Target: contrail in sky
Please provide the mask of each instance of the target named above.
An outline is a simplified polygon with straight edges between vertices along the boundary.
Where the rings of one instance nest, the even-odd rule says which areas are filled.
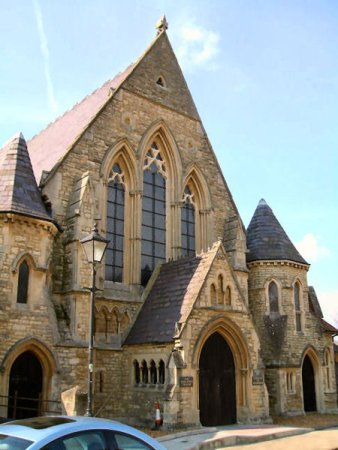
[[[33,0],[34,10],[35,15],[37,23],[41,52],[43,57],[44,65],[45,76],[47,85],[47,89],[48,101],[51,108],[53,112],[58,112],[58,107],[54,93],[54,89],[51,77],[49,62],[49,56],[48,41],[44,30],[43,19],[41,9],[38,0]]]

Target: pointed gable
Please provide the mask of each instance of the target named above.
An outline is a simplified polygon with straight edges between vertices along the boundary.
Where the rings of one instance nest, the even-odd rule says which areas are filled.
[[[26,141],[21,133],[6,144],[0,152],[0,212],[8,212],[26,215],[50,221],[52,220],[47,213],[40,194],[33,172],[31,163],[27,149]]]
[[[107,81],[100,87],[58,118],[45,129],[31,139],[28,143],[28,148],[36,180],[39,184],[43,170],[44,171],[50,172],[58,162],[64,157],[67,152],[81,135],[100,111],[104,107],[118,87],[133,69],[134,65],[132,65],[112,79]]]
[[[58,118],[45,129],[31,139],[28,143],[28,148],[36,180],[40,183],[43,171],[50,172],[63,158],[90,124],[121,87],[198,120],[199,118],[195,105],[165,31],[162,30],[141,57],[124,71],[105,83],[100,87]]]
[[[170,342],[174,339],[175,334],[180,331],[180,327],[187,319],[199,294],[219,247],[219,243],[216,243],[211,250],[197,257],[186,258],[162,264],[160,271],[129,334],[126,339],[125,344],[163,343]]]
[[[272,209],[267,204],[264,200],[261,200],[258,205],[249,225],[247,231],[247,248],[248,246],[247,262],[262,260],[287,260],[307,265],[308,264],[299,253],[289,238],[281,225],[273,213]]]
[[[123,87],[137,94],[159,103],[178,112],[200,121],[197,110],[179,65],[170,43],[166,32],[162,31],[141,58],[132,73],[124,83]]]

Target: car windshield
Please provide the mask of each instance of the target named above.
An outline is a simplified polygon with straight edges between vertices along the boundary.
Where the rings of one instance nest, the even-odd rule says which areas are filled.
[[[3,434],[0,434],[0,450],[22,450],[26,449],[29,445],[31,445],[33,441],[28,440],[16,437]]]

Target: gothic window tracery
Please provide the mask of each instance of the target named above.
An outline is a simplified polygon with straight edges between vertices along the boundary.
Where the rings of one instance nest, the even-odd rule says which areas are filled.
[[[105,265],[107,281],[122,282],[123,280],[123,266],[124,244],[124,232],[125,198],[125,177],[119,164],[115,163],[110,174],[108,185],[107,206],[107,229],[106,236],[109,242],[106,252]]]
[[[146,285],[153,271],[158,263],[165,261],[166,257],[166,170],[165,163],[157,146],[154,142],[147,152],[144,161],[142,211],[142,232],[141,255],[141,285]]]

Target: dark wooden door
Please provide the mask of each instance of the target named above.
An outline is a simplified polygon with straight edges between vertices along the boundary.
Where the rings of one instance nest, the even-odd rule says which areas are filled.
[[[17,358],[13,364],[10,372],[9,389],[8,414],[8,418],[14,418],[18,419],[32,417],[38,415],[39,411],[39,401],[42,391],[43,374],[41,365],[38,359],[32,351],[26,351]]]
[[[317,411],[316,403],[315,380],[315,376],[313,366],[309,357],[307,355],[304,359],[302,370],[303,395],[304,403],[304,412]]]
[[[214,333],[207,340],[202,350],[199,365],[199,393],[200,421],[203,426],[211,426],[231,424],[236,422],[236,388],[234,359],[230,348],[224,338],[218,333]]]

